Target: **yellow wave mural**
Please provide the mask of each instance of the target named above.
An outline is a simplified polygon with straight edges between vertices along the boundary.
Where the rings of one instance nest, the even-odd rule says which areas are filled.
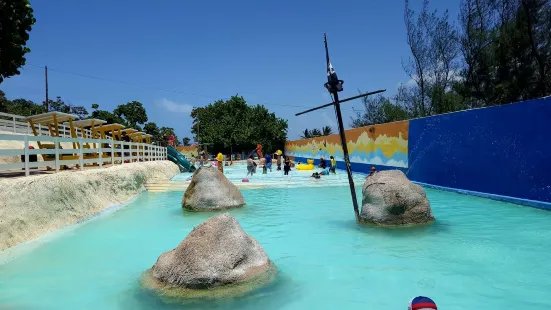
[[[347,144],[351,162],[401,167],[407,168],[408,163],[407,159],[408,151],[408,139],[409,121],[396,122],[352,129],[346,131]],[[338,160],[343,160],[343,153],[339,135],[335,134],[329,136],[291,141],[286,142],[285,147],[285,153],[291,156],[309,158],[316,158],[333,156]]]

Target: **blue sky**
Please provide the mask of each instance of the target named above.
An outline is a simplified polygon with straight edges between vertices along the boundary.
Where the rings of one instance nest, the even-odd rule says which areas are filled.
[[[327,32],[332,62],[340,78],[345,81],[343,97],[356,95],[358,89],[365,91],[386,88],[388,94],[393,94],[399,84],[409,80],[401,66],[401,60],[409,56],[403,19],[404,2],[400,0],[316,1],[135,1],[123,0],[113,1],[31,0],[37,21],[31,33],[28,45],[31,49],[21,75],[7,79],[0,86],[10,99],[24,98],[39,102],[44,100],[44,65],[49,67],[49,97],[60,96],[74,105],[82,105],[88,108],[95,102],[103,109],[111,110],[119,104],[134,100],[142,102],[147,110],[150,121],[175,129],[179,137],[190,136],[191,119],[189,112],[193,106],[203,106],[215,100],[237,94],[243,95],[250,104],[263,104],[270,110],[289,121],[289,139],[296,139],[304,129],[328,125],[337,129],[333,108],[329,108],[298,117],[293,114],[331,101],[323,85],[326,80],[322,32]],[[449,9],[452,17],[457,16],[459,1],[439,0],[431,4],[436,9]],[[343,104],[343,116],[347,128],[354,109],[362,109],[361,100]],[[410,0],[414,6],[419,6],[422,0]]]

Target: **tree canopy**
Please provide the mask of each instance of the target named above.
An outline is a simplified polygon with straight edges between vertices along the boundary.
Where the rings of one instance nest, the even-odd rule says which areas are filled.
[[[302,134],[300,138],[305,139],[315,137],[332,135],[333,131],[331,127],[329,126],[325,126],[320,129],[316,128],[312,129],[305,129]]]
[[[440,114],[472,108],[484,107],[504,104],[543,97],[551,94],[551,0],[461,0],[457,26],[452,22],[447,11],[440,14],[435,10],[431,10],[429,0],[424,0],[419,13],[410,8],[410,1],[406,0],[404,11],[406,38],[410,51],[410,57],[402,61],[404,71],[411,77],[411,82],[400,86],[394,96],[369,98],[364,100],[364,113],[359,113],[352,119],[351,126],[356,127],[379,123]]]
[[[177,137],[173,128],[167,127],[163,127],[159,128],[156,123],[152,122],[145,123],[148,119],[146,111],[142,104],[137,101],[132,101],[118,106],[112,111],[101,110],[99,104],[91,104],[92,112],[90,114],[85,107],[71,104],[65,101],[59,96],[54,100],[48,99],[48,107],[49,111],[55,111],[77,115],[79,119],[94,118],[104,120],[109,124],[118,123],[130,128],[141,130],[140,124],[144,124],[143,131],[152,135],[152,141],[166,145],[171,134],[174,134],[176,141],[176,145],[180,145],[181,141]],[[29,116],[37,114],[44,113],[44,104],[37,104],[32,101],[24,99],[7,100],[4,92],[0,90],[0,112],[24,116]]]
[[[54,101],[50,99],[48,101],[48,107],[49,111],[53,111],[72,114],[76,115],[79,119],[83,119],[87,117],[89,113],[88,112],[83,106],[74,106],[62,100],[60,96],[57,96],[55,101]]]
[[[220,152],[229,153],[233,148],[233,151],[249,151],[255,148],[257,144],[261,144],[266,152],[272,151],[282,148],[287,138],[287,131],[288,125],[286,120],[277,117],[274,113],[270,113],[263,105],[249,106],[242,96],[233,96],[228,100],[218,100],[204,107],[197,107],[192,110],[191,115],[193,119],[193,124],[191,132],[195,135],[194,140],[200,144],[205,143],[209,143],[209,150],[216,152]]]
[[[138,130],[142,130],[141,126],[148,121],[147,113],[141,102],[136,101],[132,101],[125,104],[121,104],[114,109],[113,114],[120,119],[122,119],[124,123],[129,127],[134,128]]]
[[[0,0],[0,84],[4,78],[20,74],[19,68],[26,63],[25,55],[31,51],[26,45],[29,38],[29,33],[36,21],[33,14],[33,11],[28,0]]]

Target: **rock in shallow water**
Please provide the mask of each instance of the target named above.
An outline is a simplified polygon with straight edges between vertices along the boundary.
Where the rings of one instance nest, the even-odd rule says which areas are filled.
[[[231,182],[215,167],[208,167],[202,166],[195,172],[182,200],[182,207],[187,210],[194,211],[211,211],[222,210],[241,207],[245,204],[245,200],[237,187]]]
[[[224,213],[211,218],[194,228],[186,238],[174,249],[161,255],[153,267],[144,274],[144,286],[160,291],[165,295],[192,298],[196,297],[231,296],[240,295],[251,291],[273,280],[275,276],[275,268],[259,243],[245,232],[235,218],[228,213]]]
[[[396,170],[388,170],[377,172],[371,176],[367,177],[362,190],[363,197],[362,202],[362,209],[360,215],[360,220],[366,222],[381,225],[408,225],[426,223],[434,220],[430,206],[430,204],[422,187],[409,181],[403,172]]]

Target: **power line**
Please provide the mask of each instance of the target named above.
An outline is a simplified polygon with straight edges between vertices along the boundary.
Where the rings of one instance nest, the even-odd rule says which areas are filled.
[[[123,81],[94,76],[67,71],[48,67],[48,71],[52,71],[64,74],[102,81],[127,85],[142,88],[147,88],[156,90],[161,91],[174,93],[188,95],[192,96],[201,97],[212,100],[220,100],[218,99],[226,100],[231,98],[227,97],[217,98],[212,96],[169,89],[161,88],[153,86],[146,85]],[[268,103],[258,103],[256,104],[287,107],[302,108],[311,108],[307,106],[293,105],[284,104]],[[25,64],[28,66],[39,68],[44,68],[44,66],[33,64]],[[357,112],[356,110],[352,109],[342,109],[348,111],[352,111]]]

